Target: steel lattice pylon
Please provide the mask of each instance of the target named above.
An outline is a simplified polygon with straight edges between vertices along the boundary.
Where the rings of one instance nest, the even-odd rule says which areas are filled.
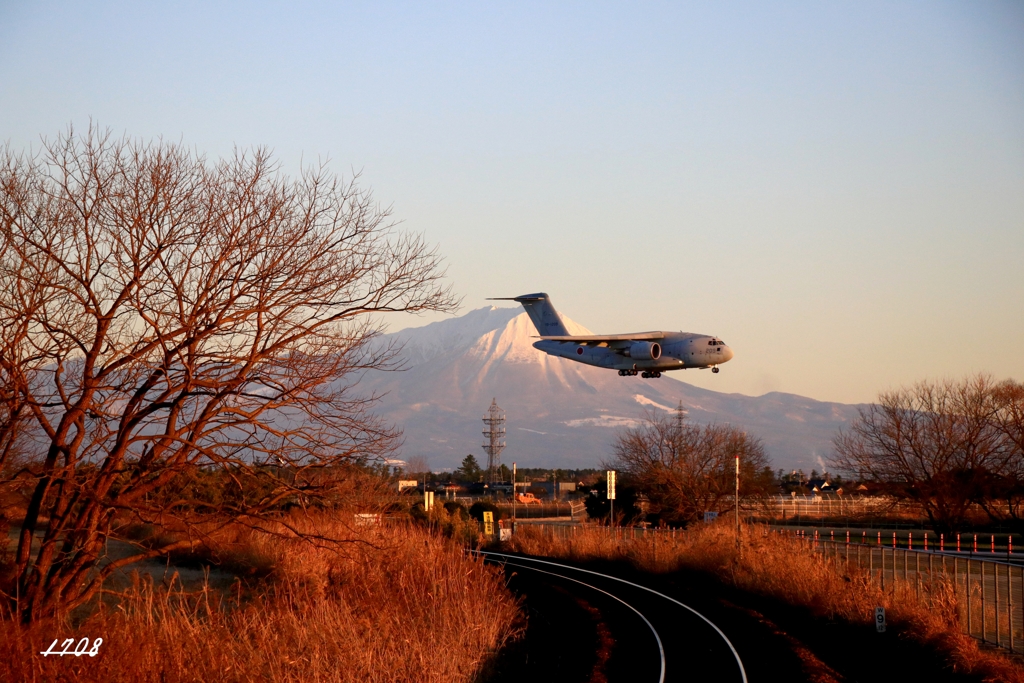
[[[494,483],[499,475],[500,467],[500,454],[506,445],[503,439],[506,433],[505,424],[505,413],[496,403],[496,399],[492,399],[492,403],[487,413],[483,418],[486,427],[482,434],[487,438],[482,447],[488,455],[487,476],[489,483]]]

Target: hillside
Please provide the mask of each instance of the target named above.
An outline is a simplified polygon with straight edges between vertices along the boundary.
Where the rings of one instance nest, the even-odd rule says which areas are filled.
[[[464,316],[390,334],[386,340],[402,342],[406,371],[368,373],[362,384],[368,390],[388,392],[376,411],[404,429],[406,439],[401,458],[424,455],[434,469],[453,468],[470,452],[483,462],[481,418],[494,397],[507,414],[507,447],[501,461],[529,466],[592,467],[608,457],[617,428],[635,425],[645,410],[673,410],[681,402],[691,419],[702,422],[728,422],[762,438],[777,468],[821,469],[836,430],[857,416],[857,406],[823,402],[795,395],[775,392],[756,397],[710,391],[679,381],[697,370],[668,373],[656,381],[626,376],[545,355],[531,346],[536,332],[522,308],[487,307],[471,311]],[[567,327],[575,334],[586,334],[590,331],[566,319]]]

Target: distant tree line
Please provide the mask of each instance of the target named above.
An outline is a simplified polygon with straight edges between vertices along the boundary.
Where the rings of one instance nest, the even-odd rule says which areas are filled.
[[[412,478],[429,483],[447,482],[469,484],[483,482],[487,472],[473,454],[467,454],[456,470],[448,472],[432,472],[423,456],[413,456],[399,472],[399,476]],[[571,482],[591,484],[604,476],[604,470],[593,468],[568,469],[564,468],[518,467],[516,475],[518,482]],[[497,470],[497,478],[499,482],[510,483],[512,479],[512,468],[503,462]]]

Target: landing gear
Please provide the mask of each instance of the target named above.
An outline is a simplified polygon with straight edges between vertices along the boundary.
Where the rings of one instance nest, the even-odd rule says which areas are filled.
[[[720,372],[720,368],[716,366],[712,368],[712,372],[714,373],[718,373]]]
[[[641,377],[646,379],[647,378],[660,378],[661,373],[657,371],[653,371],[649,372],[645,371],[641,373]]]
[[[619,369],[618,372],[619,376],[634,376],[638,374],[638,371],[635,369]],[[644,373],[645,378],[647,373]]]

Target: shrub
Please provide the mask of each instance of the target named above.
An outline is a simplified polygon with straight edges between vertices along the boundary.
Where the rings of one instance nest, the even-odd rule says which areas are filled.
[[[502,511],[492,501],[486,500],[479,500],[472,505],[469,510],[469,515],[474,519],[483,523],[484,512],[492,512],[494,517],[495,522],[502,518]]]

